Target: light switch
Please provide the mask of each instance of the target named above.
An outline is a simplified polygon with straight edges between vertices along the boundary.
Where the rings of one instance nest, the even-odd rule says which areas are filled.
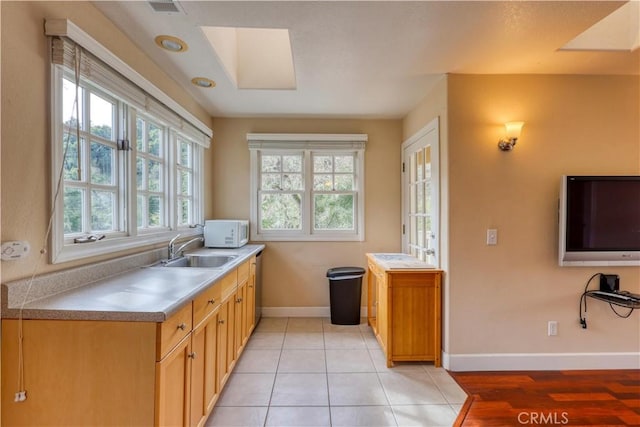
[[[498,239],[498,230],[496,229],[487,229],[486,242],[487,245],[497,245]]]

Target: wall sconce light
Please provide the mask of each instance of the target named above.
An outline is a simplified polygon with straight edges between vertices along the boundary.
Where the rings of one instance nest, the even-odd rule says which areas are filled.
[[[500,139],[498,145],[499,149],[503,151],[511,151],[516,144],[517,140],[520,135],[522,127],[524,124],[523,120],[516,122],[509,122],[505,123],[505,139]]]

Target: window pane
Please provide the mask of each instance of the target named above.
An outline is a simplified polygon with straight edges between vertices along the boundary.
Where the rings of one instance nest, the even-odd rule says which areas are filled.
[[[63,91],[62,95],[63,99],[63,112],[62,119],[64,123],[70,126],[75,126],[78,121],[78,117],[76,113],[76,103],[75,105],[76,89],[75,84],[66,79],[63,79]],[[84,93],[84,89],[80,87],[78,90],[78,108],[80,116],[80,127],[82,128],[83,121],[82,118],[83,105]]]
[[[283,156],[282,160],[283,166],[283,171],[288,172],[302,172],[302,155],[296,155],[294,156]]]
[[[179,151],[180,149],[179,162],[180,164],[187,167],[191,166],[191,144],[187,142],[181,141],[180,142]]]
[[[187,196],[191,195],[191,181],[192,175],[190,171],[180,170],[178,176],[179,177],[178,190],[180,195]]]
[[[302,222],[302,197],[298,194],[261,194],[261,227],[265,230],[300,230]]]
[[[115,181],[113,164],[114,162],[115,150],[109,146],[91,141],[91,183],[112,185]]]
[[[263,172],[281,172],[281,156],[271,155],[263,155],[261,159],[262,169]]]
[[[347,156],[334,156],[335,164],[335,172],[340,173],[352,173],[354,170],[354,157],[351,155]]]
[[[303,190],[303,180],[301,174],[297,174],[291,173],[293,174],[283,174],[282,179],[282,184],[283,190]]]
[[[179,209],[178,216],[179,224],[183,225],[190,223],[191,211],[191,201],[187,199],[183,199],[179,201],[178,211]]]
[[[332,156],[314,156],[314,172],[332,172]]]
[[[106,100],[91,92],[90,97],[90,119],[91,133],[109,140],[113,140],[114,114],[115,105],[109,101]]]
[[[158,196],[150,196],[148,200],[148,223],[149,227],[161,226],[162,222],[162,214],[161,216],[162,208],[162,199]]]
[[[333,190],[333,184],[332,175],[326,175],[314,174],[314,190],[323,191],[329,191]]]
[[[64,234],[82,232],[82,222],[83,202],[83,196],[84,190],[73,188],[64,188]]]
[[[138,194],[137,199],[137,224],[138,228],[143,226],[144,217],[144,213],[146,210],[146,201],[144,196]]]
[[[64,179],[76,181],[81,180],[81,177],[78,176],[78,147],[76,135],[70,133],[65,135],[64,139],[67,145],[66,151],[66,155],[64,161]]]
[[[354,230],[354,195],[327,194],[314,195],[314,230]]]
[[[145,181],[145,167],[146,161],[142,158],[137,158],[136,161],[136,173],[137,189],[144,189]]]
[[[147,140],[148,142],[148,152],[153,155],[160,156],[161,150],[162,131],[160,127],[157,126],[150,122]]]
[[[353,175],[349,174],[343,174],[339,175],[335,175],[334,179],[335,183],[335,190],[340,191],[348,191],[353,190]]]
[[[139,118],[137,118],[136,123],[136,145],[137,151],[142,152],[146,151],[145,150],[144,143],[145,121]]]
[[[106,191],[91,190],[91,231],[109,231],[114,230],[115,193]]]
[[[278,173],[275,174],[271,173],[262,173],[262,179],[261,190],[281,190],[281,175]]]
[[[147,164],[148,164],[148,191],[162,191],[161,174],[161,164],[156,161],[149,160]]]

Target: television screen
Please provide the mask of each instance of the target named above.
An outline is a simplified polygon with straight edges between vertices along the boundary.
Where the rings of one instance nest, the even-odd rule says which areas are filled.
[[[637,265],[640,261],[640,176],[564,176],[562,184],[560,206],[560,265]]]

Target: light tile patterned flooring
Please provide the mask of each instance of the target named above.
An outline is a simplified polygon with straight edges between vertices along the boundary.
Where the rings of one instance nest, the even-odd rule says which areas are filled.
[[[467,396],[445,370],[428,363],[403,363],[387,369],[384,356],[371,330],[364,318],[360,325],[350,326],[332,325],[329,318],[263,318],[250,339],[211,415],[205,426],[280,426],[401,426],[451,426]]]

